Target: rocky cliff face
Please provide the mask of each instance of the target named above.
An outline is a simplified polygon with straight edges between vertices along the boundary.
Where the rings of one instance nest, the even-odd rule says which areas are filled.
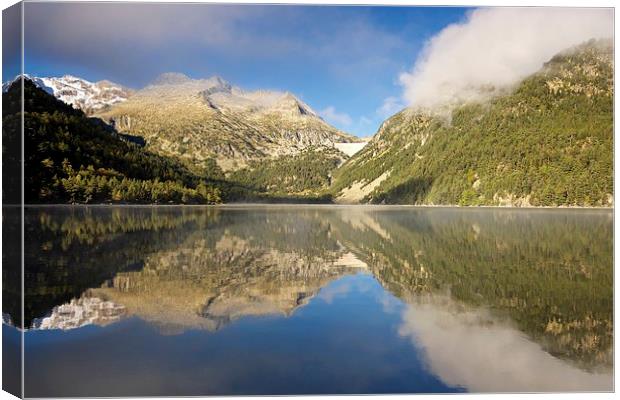
[[[215,159],[224,170],[236,169],[245,166],[249,161],[297,153],[309,147],[333,147],[337,143],[357,142],[358,139],[334,128],[321,119],[310,107],[290,93],[271,91],[245,91],[231,85],[219,77],[204,79],[191,79],[181,74],[169,73],[158,77],[152,84],[137,92],[127,101],[96,115],[116,126],[119,131],[144,137],[151,149],[162,154],[175,156],[199,165],[209,159]]]

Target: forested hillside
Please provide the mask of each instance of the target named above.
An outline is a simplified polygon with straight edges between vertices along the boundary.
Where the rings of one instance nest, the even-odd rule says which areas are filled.
[[[263,195],[265,199],[276,197],[288,197],[295,196],[300,200],[319,200],[331,182],[331,174],[344,160],[346,156],[338,150],[318,149],[309,149],[299,154],[279,157],[275,159],[252,162],[249,167],[234,172],[229,175],[229,180],[243,187],[250,188],[254,191]]]
[[[200,175],[190,171],[178,161],[150,153],[137,144],[131,142],[99,120],[86,117],[83,112],[63,103],[25,79],[24,88],[25,203],[82,203],[105,202],[148,203],[217,203],[221,201],[221,190],[213,184],[221,171],[216,170]],[[3,135],[5,156],[18,150],[21,122],[21,82],[18,78],[3,95]]]
[[[405,109],[386,121],[369,144],[335,173],[331,193],[342,202],[368,202],[375,203],[546,206],[613,206],[613,45],[611,41],[591,41],[556,55],[537,73],[524,80],[507,95],[498,96],[484,103],[464,104],[453,109],[450,114]]]

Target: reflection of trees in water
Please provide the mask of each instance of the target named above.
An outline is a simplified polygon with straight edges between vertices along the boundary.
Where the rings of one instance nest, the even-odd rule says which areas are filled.
[[[580,212],[486,210],[414,210],[405,212],[367,211],[381,230],[390,233],[390,239],[373,229],[352,229],[350,225],[340,224],[334,227],[338,239],[358,253],[385,287],[405,300],[415,292],[432,292],[448,288],[453,299],[475,306],[488,306],[493,310],[508,314],[518,327],[540,343],[553,355],[577,360],[585,366],[597,364],[611,365],[613,329],[612,318],[613,284],[612,253],[612,225],[609,213]]]
[[[324,284],[349,270],[335,264],[344,251],[330,236],[329,224],[317,217],[316,211],[295,212],[284,215],[267,210],[263,212],[238,210],[223,212],[215,208],[122,207],[33,208],[27,211],[26,222],[28,234],[26,258],[26,326],[30,326],[33,319],[42,317],[54,307],[79,296],[89,288],[96,288],[109,280],[110,289],[92,290],[87,293],[111,296],[112,291],[144,312],[153,316],[160,312],[160,322],[170,316],[170,321],[183,314],[178,306],[213,329],[213,322],[231,318],[243,308],[249,313],[289,312],[297,306],[305,303]],[[152,304],[161,302],[162,294],[170,300],[167,307],[152,308]],[[227,314],[222,304],[240,303]],[[272,299],[260,305],[261,297],[284,297],[277,300]],[[189,301],[185,308],[177,299]]]
[[[55,243],[65,250],[70,250],[72,246],[94,245],[100,242],[112,240],[116,235],[121,235],[143,231],[157,231],[169,229],[176,229],[186,223],[190,222],[201,228],[216,222],[219,214],[218,209],[204,208],[197,210],[192,208],[146,207],[56,207],[52,208],[36,208],[28,209],[25,216],[27,226],[39,235],[32,243],[41,242],[47,234],[56,239],[61,239]]]
[[[257,247],[272,248],[284,252],[292,252],[306,257],[319,256],[323,257],[328,253],[342,249],[341,247],[331,235],[330,221],[326,213],[315,208],[284,208],[268,207],[260,208],[229,210],[222,213],[222,222],[220,226],[229,234],[240,237]]]
[[[217,220],[217,213],[212,210],[199,214],[163,208],[151,208],[63,207],[59,208],[27,208],[25,212],[25,327],[30,326],[33,319],[44,316],[52,307],[66,302],[76,297],[89,288],[98,286],[121,271],[141,269],[145,255],[166,248],[173,248],[183,241],[188,232],[177,229],[191,224],[195,227],[204,226]],[[18,301],[13,308],[4,308],[13,317],[20,315]],[[19,281],[13,281],[11,285],[19,286]]]
[[[22,327],[21,316],[22,293],[21,289],[22,285],[22,281],[21,256],[22,252],[21,243],[22,227],[20,222],[21,216],[21,209],[17,206],[2,206],[2,238],[3,242],[2,261],[2,292],[3,304],[2,308],[3,316],[3,321],[17,327]]]

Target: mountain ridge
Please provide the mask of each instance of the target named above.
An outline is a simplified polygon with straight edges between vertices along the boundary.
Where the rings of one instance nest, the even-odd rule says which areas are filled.
[[[297,154],[310,147],[333,148],[336,143],[347,143],[360,140],[329,125],[308,105],[289,92],[270,91],[266,90],[247,91],[232,85],[219,77],[204,79],[192,79],[179,73],[168,73],[155,79],[153,83],[136,92],[126,101],[95,115],[112,125],[121,132],[144,137],[148,145],[155,152],[163,155],[176,157],[192,165],[201,165],[213,158],[223,170],[228,171],[243,168],[253,161],[276,158],[280,156]]]
[[[264,90],[247,91],[231,84],[219,76],[195,79],[179,72],[167,72],[160,75],[142,89],[134,90],[106,80],[93,82],[70,75],[59,77],[38,77],[25,74],[23,76],[48,93],[90,116],[99,118],[121,133],[139,137],[153,152],[178,158],[190,166],[197,165],[199,169],[211,164],[214,159],[223,170],[233,170],[245,167],[251,162],[298,154],[310,148],[334,149],[338,143],[358,143],[360,139],[334,128],[326,122],[307,104],[288,91]],[[3,83],[5,93],[13,81]]]

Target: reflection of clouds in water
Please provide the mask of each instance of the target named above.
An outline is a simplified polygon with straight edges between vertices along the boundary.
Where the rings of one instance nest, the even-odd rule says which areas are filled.
[[[341,284],[328,286],[322,289],[319,294],[318,297],[327,303],[331,304],[335,298],[344,295],[348,294],[352,288],[349,283],[343,283]]]
[[[395,298],[392,294],[388,292],[384,292],[381,296],[379,300],[382,306],[384,312],[390,314],[398,312],[402,309],[402,302]]]
[[[370,292],[379,285],[370,274],[363,272],[358,272],[353,276],[349,276],[343,277],[322,288],[316,297],[330,304],[337,298],[348,295],[352,292],[362,293],[366,293]]]
[[[590,391],[611,391],[613,387],[613,377],[611,372],[594,374],[581,370],[548,354],[537,344],[529,340],[520,332],[507,323],[494,319],[487,311],[465,309],[446,296],[421,298],[407,307],[403,314],[403,322],[398,332],[403,336],[410,337],[414,345],[425,350],[429,368],[448,385],[460,386],[475,392],[495,392]]]

